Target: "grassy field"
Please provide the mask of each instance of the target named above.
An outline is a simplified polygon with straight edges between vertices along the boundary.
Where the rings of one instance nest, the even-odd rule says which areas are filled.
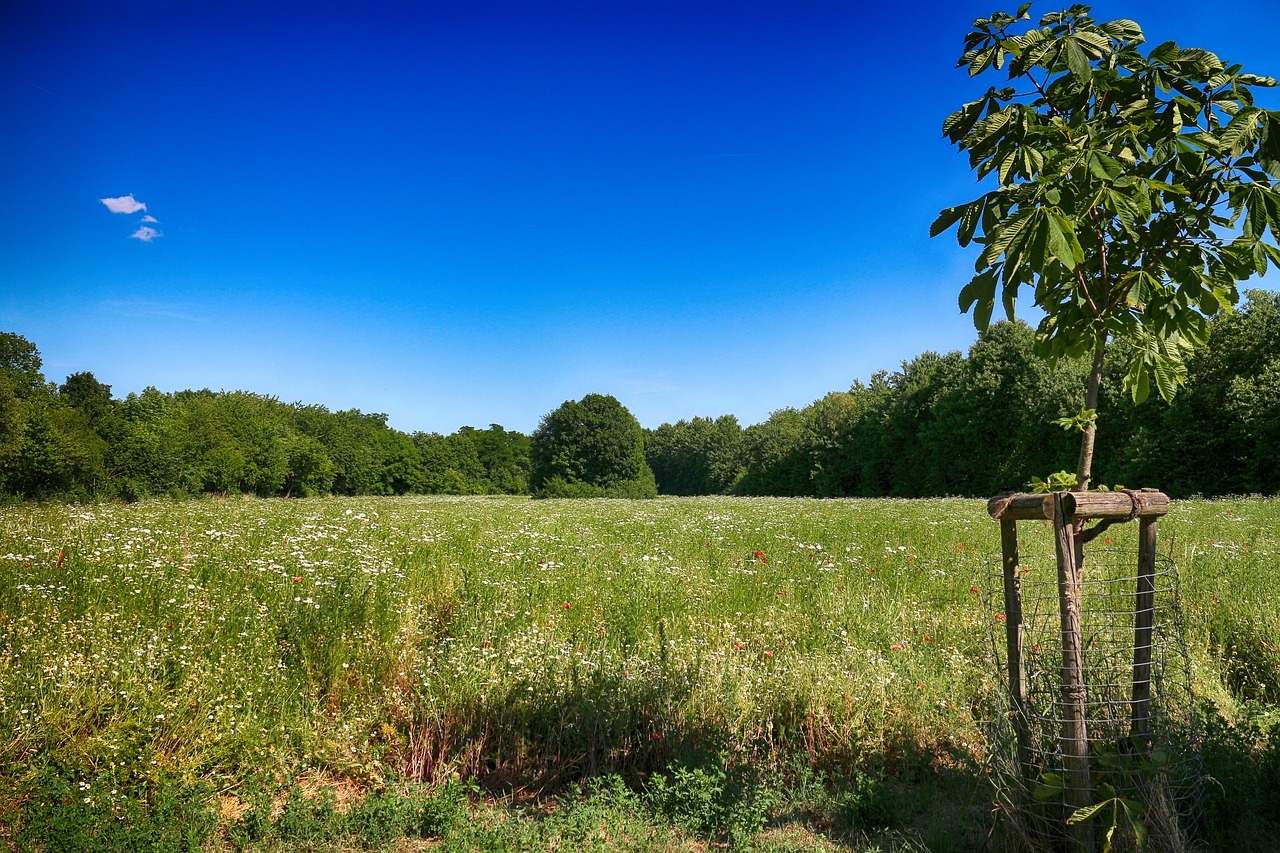
[[[534,501],[512,498],[364,498],[15,507],[0,510],[0,841],[16,849],[340,849],[346,847],[701,849],[709,842],[770,849],[979,850],[991,829],[991,792],[983,763],[993,702],[991,572],[999,553],[999,529],[975,500],[662,499],[655,501]],[[1179,564],[1193,680],[1201,705],[1208,784],[1201,836],[1212,849],[1239,849],[1275,836],[1280,805],[1280,500],[1178,502],[1161,525],[1161,549]],[[1023,553],[1052,552],[1050,531],[1025,523]],[[1115,527],[1111,547],[1132,548],[1135,531]]]

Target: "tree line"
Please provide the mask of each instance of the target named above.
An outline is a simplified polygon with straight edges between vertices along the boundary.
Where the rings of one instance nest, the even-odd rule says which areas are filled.
[[[486,429],[463,427],[453,434],[399,432],[386,424],[386,415],[341,411],[244,392],[183,391],[167,393],[152,388],[118,399],[89,372],[73,373],[60,385],[45,381],[38,348],[17,334],[0,333],[0,494],[9,499],[130,500],[215,493],[289,496],[429,493],[636,497],[713,494],[842,497],[989,495],[1074,466],[1076,435],[1054,423],[1081,411],[1090,364],[1086,359],[1043,360],[1034,355],[1034,332],[1022,323],[1000,322],[982,332],[966,354],[929,352],[801,408],[776,411],[766,421],[743,428],[734,416],[698,417],[645,430],[615,398],[594,393],[548,413],[531,436],[493,424]],[[1134,407],[1123,387],[1122,367],[1109,368],[1099,402],[1095,478],[1106,485],[1155,486],[1174,496],[1280,492],[1280,294],[1255,290],[1241,308],[1212,318],[1208,343],[1189,358],[1187,385],[1169,402],[1153,399]]]
[[[118,400],[89,372],[71,374],[61,386],[43,381],[37,348],[17,335],[0,333],[0,494],[18,499],[138,499],[157,496],[184,497],[207,493],[251,494],[263,496],[523,493],[528,489],[529,437],[494,424],[485,430],[465,427],[448,436],[419,432],[407,435],[388,426],[385,415],[350,410],[333,412],[320,405],[286,404],[267,396],[244,392],[182,391],[167,394],[151,387]]]

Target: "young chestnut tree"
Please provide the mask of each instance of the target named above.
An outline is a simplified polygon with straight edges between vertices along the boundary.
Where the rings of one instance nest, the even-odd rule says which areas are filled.
[[[1084,409],[1072,422],[1083,432],[1074,488],[1086,490],[1091,480],[1099,388],[1108,341],[1124,342],[1126,385],[1136,403],[1146,398],[1152,385],[1167,400],[1186,379],[1185,355],[1207,338],[1206,318],[1238,301],[1237,282],[1280,262],[1274,241],[1280,230],[1280,113],[1256,106],[1252,89],[1277,85],[1273,78],[1249,74],[1206,51],[1165,42],[1145,52],[1142,28],[1129,19],[1097,24],[1084,4],[1046,15],[1030,27],[1027,2],[1013,14],[1002,12],[974,22],[958,64],[971,75],[1006,70],[1009,85],[992,88],[945,119],[943,134],[967,154],[979,180],[992,176],[996,187],[973,201],[944,210],[930,228],[933,237],[957,225],[960,245],[980,244],[975,277],[960,291],[959,304],[981,330],[988,326],[998,295],[1010,320],[1021,287],[1033,287],[1034,303],[1046,313],[1037,330],[1037,354],[1052,359],[1093,354]]]

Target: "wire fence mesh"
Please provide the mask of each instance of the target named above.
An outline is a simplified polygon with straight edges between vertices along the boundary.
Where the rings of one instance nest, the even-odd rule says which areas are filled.
[[[1178,603],[1178,575],[1171,558],[1156,559],[1149,633],[1136,630],[1141,614],[1136,554],[1130,552],[1089,550],[1083,565],[1080,605],[1083,657],[1085,726],[1088,746],[1088,791],[1078,791],[1079,767],[1064,748],[1071,704],[1063,689],[1063,639],[1057,570],[1054,554],[1021,556],[1017,572],[1022,606],[1021,641],[1025,699],[1020,713],[1010,688],[1006,620],[991,619],[992,670],[1002,680],[992,742],[999,805],[1015,847],[1030,850],[1079,850],[1082,836],[1069,820],[1083,801],[1100,806],[1088,822],[1104,834],[1112,827],[1112,850],[1137,849],[1141,842],[1150,853],[1187,850],[1198,815],[1203,783],[1183,619]],[[1002,591],[1004,570],[998,562],[989,568],[992,579],[984,588]],[[1003,616],[1005,597],[999,593],[988,598],[987,605]]]

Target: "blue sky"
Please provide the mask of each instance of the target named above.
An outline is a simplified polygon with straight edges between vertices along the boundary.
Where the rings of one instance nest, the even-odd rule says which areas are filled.
[[[0,14],[0,177],[0,329],[20,333],[40,346],[48,380],[89,369],[119,397],[145,387],[234,389],[387,415],[397,429],[451,432],[465,424],[531,431],[550,409],[591,392],[614,394],[646,425],[732,412],[746,426],[785,406],[801,406],[923,352],[967,348],[976,335],[955,299],[972,270],[973,254],[927,232],[937,211],[976,194],[965,160],[940,137],[943,117],[993,83],[953,68],[970,20],[1006,6],[989,2],[886,4],[816,2],[281,4],[264,3],[68,4],[5,4]],[[1137,19],[1152,44],[1170,39],[1210,49],[1256,73],[1280,75],[1280,6],[1260,0],[1213,13],[1200,1],[1094,3],[1095,17]],[[114,214],[99,199],[131,197],[147,208]],[[1262,103],[1280,109],[1274,89]]]

